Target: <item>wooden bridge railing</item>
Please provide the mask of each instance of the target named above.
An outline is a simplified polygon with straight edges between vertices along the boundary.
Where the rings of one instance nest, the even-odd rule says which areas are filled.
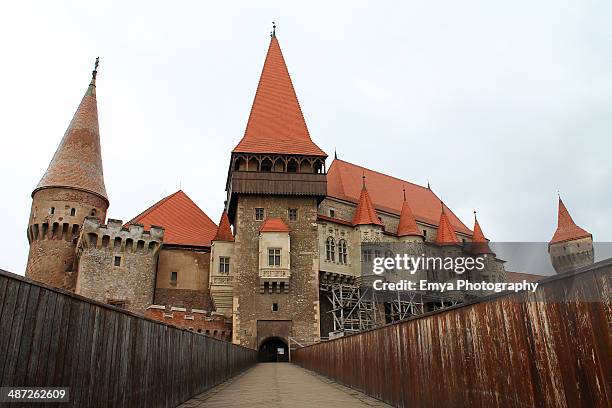
[[[551,277],[542,281],[536,292],[504,293],[487,297],[475,302],[353,335],[291,351],[291,361],[398,407],[612,407],[612,297],[612,262],[608,260],[578,272]]]
[[[210,388],[254,364],[257,358],[256,351],[185,330],[37,283],[4,271],[0,271],[0,386],[24,386],[69,387],[70,403],[60,406],[85,407],[173,407],[197,394]]]

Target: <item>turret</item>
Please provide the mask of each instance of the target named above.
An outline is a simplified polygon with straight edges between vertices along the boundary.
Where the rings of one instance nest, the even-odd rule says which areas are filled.
[[[359,234],[361,242],[369,242],[381,241],[382,233],[384,225],[377,215],[372,201],[366,186],[366,178],[364,174],[362,177],[362,188],[359,200],[356,207],[352,222]]]
[[[89,86],[68,127],[45,173],[32,194],[32,204],[27,233],[30,246],[26,276],[32,279],[57,287],[74,291],[76,282],[75,252],[79,231],[86,216],[92,216],[104,221],[109,203],[104,183],[98,123],[96,93],[96,79],[98,60],[97,59]]]
[[[423,242],[424,238],[423,234],[417,225],[412,211],[406,199],[406,191],[404,187],[403,192],[403,202],[398,225],[397,234],[401,242]]]
[[[577,226],[570,215],[561,198],[559,196],[558,203],[558,226],[548,246],[548,250],[551,261],[554,268],[557,273],[561,273],[570,272],[583,267],[593,264],[594,260],[594,252],[592,235],[581,227]]]

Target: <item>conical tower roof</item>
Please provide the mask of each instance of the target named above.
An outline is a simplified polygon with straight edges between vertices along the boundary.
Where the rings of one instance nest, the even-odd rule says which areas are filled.
[[[490,248],[488,244],[488,239],[486,239],[477,219],[475,210],[474,212],[474,226],[472,240],[471,248],[471,252],[475,254],[489,254],[493,253]]]
[[[74,115],[44,175],[33,192],[32,197],[39,190],[46,188],[61,187],[82,190],[95,194],[103,198],[108,202],[104,181],[99,132],[96,93],[96,79],[98,59],[94,68],[92,79],[83,98]]]
[[[445,204],[441,203],[442,207],[436,239],[436,243],[440,245],[444,245],[459,244],[455,231],[447,216],[445,210],[444,205]]]
[[[217,232],[213,240],[214,241],[221,241],[234,242],[234,237],[232,232],[228,215],[225,209],[222,214],[220,222],[218,227]]]
[[[260,153],[328,156],[311,139],[276,35],[273,32],[244,136],[234,149],[233,153]]]
[[[401,210],[397,233],[398,237],[409,236],[423,236],[422,232],[421,232],[416,223],[414,216],[410,207],[406,199],[406,192],[403,188],[404,199]]]
[[[576,225],[563,202],[560,196],[558,202],[558,226],[549,244],[551,244],[573,240],[592,236],[591,234],[582,228]]]
[[[370,197],[366,187],[365,180],[365,176],[363,176],[363,184],[360,196],[353,218],[352,222],[354,226],[359,225],[376,225],[383,226],[383,224],[380,220],[376,214],[375,208]]]

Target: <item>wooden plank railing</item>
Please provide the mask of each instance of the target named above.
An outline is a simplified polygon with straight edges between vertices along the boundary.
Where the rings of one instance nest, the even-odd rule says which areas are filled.
[[[257,357],[256,351],[218,340],[87,299],[77,295],[43,285],[4,271],[0,271],[0,387],[19,386],[69,387],[70,403],[60,405],[68,407],[173,407],[255,364]]]
[[[612,259],[577,272],[551,277],[541,281],[536,292],[505,293],[489,296],[475,302],[436,312],[361,333],[293,350],[290,357],[293,362],[398,407],[612,407]]]

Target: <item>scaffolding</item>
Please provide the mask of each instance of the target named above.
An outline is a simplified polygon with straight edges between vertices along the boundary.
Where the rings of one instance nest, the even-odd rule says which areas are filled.
[[[333,330],[330,334],[330,338],[367,330],[388,323],[400,321],[432,311],[451,307],[466,301],[465,294],[461,292],[455,292],[444,295],[414,291],[400,291],[388,292],[376,291],[369,285],[365,285],[360,278],[353,277],[346,275],[325,272],[321,274],[320,285],[320,291],[330,303],[331,309],[327,312],[332,316],[333,324]]]

